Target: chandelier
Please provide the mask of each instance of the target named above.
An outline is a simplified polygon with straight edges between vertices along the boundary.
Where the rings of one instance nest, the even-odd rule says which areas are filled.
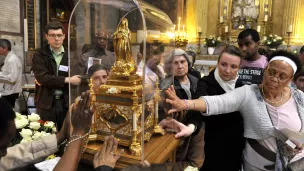
[[[171,39],[173,39],[174,37],[175,42],[175,46],[178,47],[182,47],[186,46],[188,42],[187,37],[186,28],[185,30],[185,25],[182,25],[181,27],[181,17],[178,18],[178,23],[177,28],[175,24],[171,30],[171,32],[167,32],[167,36]]]

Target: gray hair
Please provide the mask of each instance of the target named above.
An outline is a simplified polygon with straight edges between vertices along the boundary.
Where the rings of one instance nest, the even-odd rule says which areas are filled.
[[[186,60],[188,64],[188,69],[191,68],[192,64],[191,65],[190,56],[186,53],[187,52],[179,48],[176,49],[174,49],[167,58],[166,61],[166,62],[171,63],[173,62],[175,56],[184,56],[184,57]]]
[[[0,47],[5,48],[9,51],[11,51],[11,44],[9,40],[7,39],[0,39]]]

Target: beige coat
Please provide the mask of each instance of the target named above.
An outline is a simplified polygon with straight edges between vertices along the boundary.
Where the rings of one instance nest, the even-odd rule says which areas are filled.
[[[7,149],[7,154],[6,156],[1,158],[0,167],[0,171],[12,170],[13,169],[25,166],[32,163],[36,163],[41,161],[45,159],[48,156],[58,151],[57,144],[57,140],[56,135],[50,135],[37,140],[33,141],[29,143],[25,143],[16,145]]]

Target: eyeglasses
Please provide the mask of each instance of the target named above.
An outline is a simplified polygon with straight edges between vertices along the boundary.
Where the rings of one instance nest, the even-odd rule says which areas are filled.
[[[64,37],[64,34],[48,34],[48,36],[52,38],[56,38],[56,37],[60,39]]]
[[[270,77],[274,77],[272,78],[276,77],[277,78],[279,82],[285,82],[289,80],[291,78],[289,77],[288,76],[284,74],[279,74],[281,75],[276,76],[277,74],[276,70],[272,69],[266,69],[266,75]]]

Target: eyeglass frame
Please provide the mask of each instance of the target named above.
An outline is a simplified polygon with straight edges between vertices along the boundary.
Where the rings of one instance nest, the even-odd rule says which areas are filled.
[[[294,76],[288,77],[287,76],[286,80],[284,79],[283,81],[280,77],[280,75],[278,76],[275,75],[277,74],[275,71],[274,75],[271,75],[269,72],[269,68],[268,66],[265,70],[266,75],[272,78],[276,77],[278,81],[279,82],[283,83],[286,82]]]
[[[48,37],[52,38],[56,38],[61,39],[66,35],[64,34],[48,34],[47,33]]]

